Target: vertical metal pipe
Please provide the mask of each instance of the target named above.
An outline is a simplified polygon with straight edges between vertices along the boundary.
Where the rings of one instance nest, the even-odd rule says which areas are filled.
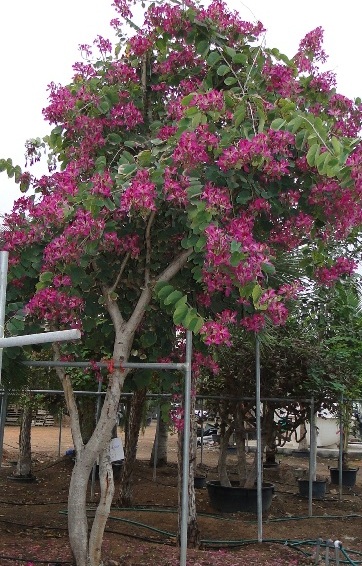
[[[192,348],[192,331],[186,331],[186,354],[185,383],[184,406],[184,426],[182,480],[181,511],[180,555],[180,566],[186,566],[187,550],[187,535],[188,503],[189,469],[189,457],[190,435],[190,418],[191,396],[191,370]]]
[[[7,273],[8,271],[8,252],[4,251],[0,251],[0,338],[4,337],[5,314],[6,302]],[[1,380],[2,358],[3,350],[4,349],[0,348],[0,386],[1,384]]]
[[[203,452],[204,444],[203,439],[204,427],[204,423],[203,416],[204,400],[202,397],[201,402],[201,436],[200,434],[201,440],[201,450],[200,463],[203,464]]]
[[[160,427],[161,413],[160,404],[158,404],[157,413],[157,417],[156,432],[154,450],[153,474],[153,480],[155,483],[156,479],[156,474],[158,452],[159,440]]]
[[[61,449],[62,431],[62,422],[63,410],[61,409],[59,413],[59,427],[58,446],[58,458],[60,458]]]
[[[343,402],[344,404],[343,392],[341,395],[339,415],[339,451],[338,472],[339,470],[338,479],[338,493],[339,501],[343,500],[342,499],[343,493],[343,457],[344,435],[343,410]]]
[[[315,421],[315,417],[314,396],[311,400],[310,413],[310,446],[309,469],[309,481],[308,504],[308,516],[312,518],[313,488],[313,482],[316,478],[316,438]]]
[[[5,314],[6,302],[7,275],[8,269],[8,252],[4,251],[0,251],[0,338],[4,337]],[[3,449],[4,431],[6,417],[7,403],[7,396],[5,392],[3,392],[1,403],[0,422],[0,468],[2,464]],[[3,348],[0,348],[0,389],[1,387],[2,379],[1,375],[2,369]]]
[[[258,534],[258,542],[262,542],[263,538],[262,525],[262,453],[261,430],[261,419],[260,414],[261,410],[260,387],[260,344],[258,335],[256,333],[255,342],[255,360],[256,382],[256,436],[257,444],[256,448],[257,458],[257,512]]]

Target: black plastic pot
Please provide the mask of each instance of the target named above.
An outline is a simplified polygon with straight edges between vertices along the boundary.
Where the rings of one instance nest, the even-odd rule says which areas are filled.
[[[325,497],[326,489],[326,480],[314,480],[312,483],[312,497],[315,499],[322,499]],[[309,497],[309,479],[298,479],[299,493],[302,497]]]
[[[358,468],[347,468],[342,470],[342,485],[345,486],[352,487],[355,485]],[[339,485],[339,468],[330,468],[330,476],[332,484]]]
[[[13,474],[15,475],[8,476],[7,479],[11,481],[22,483],[33,483],[37,482],[37,478],[35,476],[31,475],[25,476],[17,475]]]
[[[206,483],[211,505],[217,511],[225,513],[246,512],[253,513],[257,513],[257,488],[245,488],[240,486],[238,482],[231,482],[231,487],[221,486],[220,481],[214,480]],[[264,482],[262,488],[262,508],[263,512],[268,511],[271,505],[274,491],[274,484]]]
[[[195,489],[201,489],[206,487],[206,477],[204,476],[194,476],[194,485]]]

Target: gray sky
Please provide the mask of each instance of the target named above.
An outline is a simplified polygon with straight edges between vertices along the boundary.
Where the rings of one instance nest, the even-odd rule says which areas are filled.
[[[51,82],[66,84],[72,77],[72,64],[79,60],[78,45],[82,43],[90,44],[98,34],[113,39],[112,31],[108,24],[115,14],[111,6],[111,0],[65,0],[56,3],[51,0],[18,0],[14,2],[3,2],[1,9],[0,40],[1,68],[0,109],[1,114],[0,145],[0,158],[12,158],[15,163],[24,166],[24,143],[27,138],[44,136],[50,130],[42,117],[42,109],[47,103],[47,85]],[[356,12],[359,2],[355,0],[346,0],[336,9],[331,7],[330,0],[305,0],[301,2],[286,0],[248,0],[244,3],[236,0],[229,0],[228,5],[239,11],[245,20],[260,19],[267,29],[266,44],[291,56],[296,52],[299,42],[305,34],[320,25],[325,29],[325,50],[330,55],[326,68],[336,71],[339,92],[351,98],[362,96],[362,74],[360,70],[360,19]],[[10,211],[14,200],[20,195],[16,185],[4,173],[0,175],[0,214]]]

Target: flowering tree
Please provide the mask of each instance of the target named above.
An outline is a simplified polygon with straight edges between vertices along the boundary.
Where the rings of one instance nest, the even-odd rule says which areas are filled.
[[[334,244],[354,236],[362,220],[361,195],[362,148],[358,139],[362,106],[336,93],[334,74],[318,69],[325,60],[321,27],[306,35],[293,59],[262,46],[263,24],[245,22],[218,0],[204,8],[190,1],[181,7],[178,2],[152,5],[146,13],[144,25],[129,40],[123,40],[119,18],[111,22],[122,38],[113,55],[110,41],[98,36],[93,47],[81,45],[84,61],[75,64],[73,82],[66,86],[51,84],[44,118],[55,127],[46,139],[29,141],[26,152],[30,162],[38,159],[43,147],[49,148],[49,174],[37,180],[7,160],[0,160],[0,168],[15,178],[25,192],[31,186],[36,194],[19,199],[6,219],[6,248],[10,253],[10,300],[27,303],[28,321],[54,328],[77,326],[83,329],[83,346],[92,350],[95,342],[112,345],[112,363],[128,360],[133,352],[149,361],[161,355],[170,320],[199,334],[206,344],[230,344],[229,324],[239,324],[249,331],[259,331],[268,319],[278,325],[286,322],[288,301],[298,292],[299,281],[277,286],[278,261],[303,249],[303,271],[323,284],[353,272],[355,261],[334,252]],[[77,566],[99,566],[101,542],[113,492],[107,445],[114,425],[119,397],[127,371],[110,366],[108,389],[99,422],[87,445],[83,444],[69,376],[59,369],[71,418],[72,432],[77,455],[69,492],[69,532]],[[101,498],[89,538],[85,510],[87,482],[92,465],[100,455]],[[131,24],[131,14],[125,0],[113,0],[116,11]],[[68,347],[54,346],[58,358]],[[162,315],[155,297],[164,309]]]

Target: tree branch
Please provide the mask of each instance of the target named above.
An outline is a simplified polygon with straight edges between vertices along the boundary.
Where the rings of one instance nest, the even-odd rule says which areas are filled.
[[[152,211],[149,217],[146,229],[145,236],[146,255],[145,266],[145,287],[149,286],[150,280],[150,274],[151,252],[151,229],[153,222],[155,218],[155,211]]]
[[[63,368],[57,367],[56,372],[61,381],[64,392],[66,404],[70,417],[71,429],[74,445],[77,453],[80,453],[84,446],[81,433],[78,411],[75,400],[73,389],[69,375],[68,376]],[[54,353],[54,360],[59,361],[61,357],[60,349],[58,343],[53,343],[52,346]]]
[[[152,296],[151,283],[143,289],[132,315],[126,324],[126,327],[129,332],[134,333],[141,321],[146,308],[150,301]],[[173,260],[163,272],[152,282],[152,287],[160,281],[169,281],[177,274],[186,263],[193,250],[190,249],[183,252]]]
[[[115,291],[118,285],[123,273],[127,263],[130,257],[130,252],[128,252],[124,258],[121,265],[120,270],[113,285],[108,289],[108,293],[110,294]]]

